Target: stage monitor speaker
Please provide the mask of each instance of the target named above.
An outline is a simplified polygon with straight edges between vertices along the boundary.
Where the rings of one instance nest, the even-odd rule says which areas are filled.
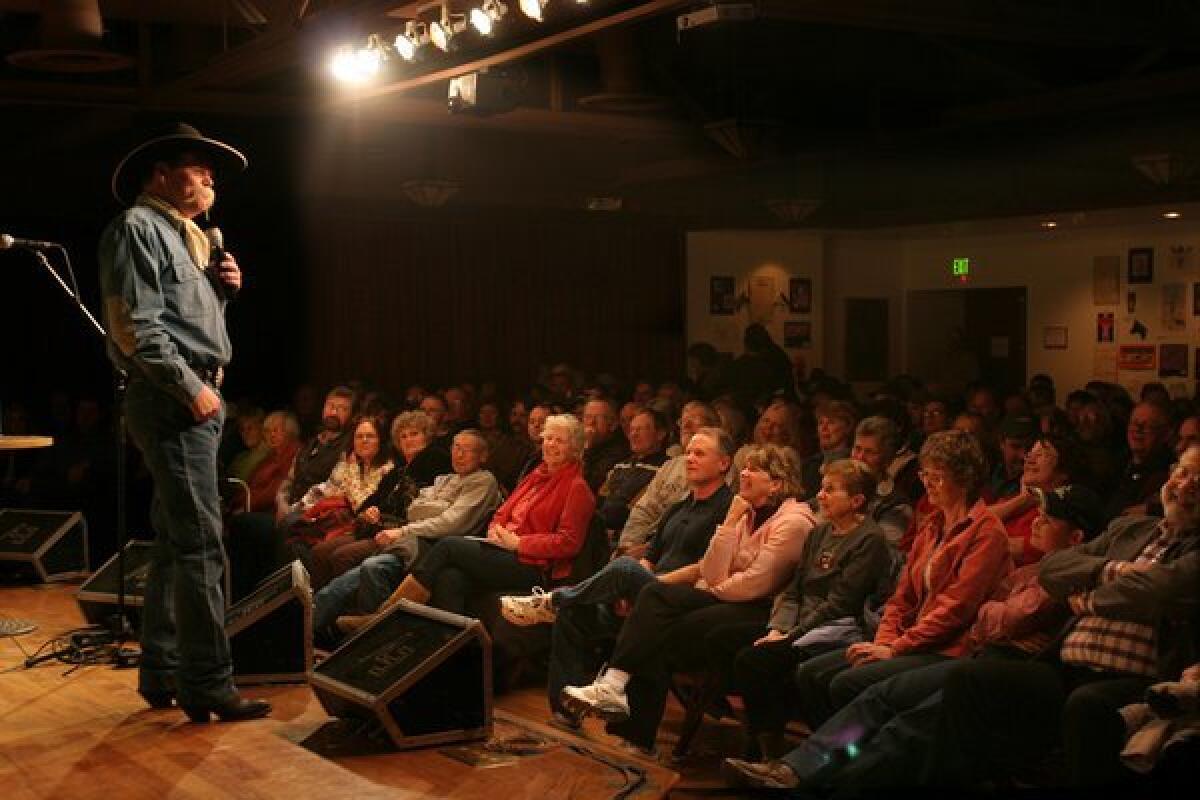
[[[109,617],[115,613],[118,601],[118,558],[116,553],[83,583],[75,597],[85,618],[92,624],[107,624]],[[124,549],[125,591],[126,615],[135,632],[139,631],[141,614],[154,542],[134,539],[127,542]],[[229,572],[227,558],[224,562],[224,595],[227,608],[229,595]]]
[[[76,596],[76,600],[85,618],[92,624],[107,624],[108,619],[116,610],[118,599],[118,570],[117,555],[115,554],[83,583]],[[140,615],[150,562],[152,542],[131,539],[124,548],[125,590],[125,600],[127,617],[136,631],[140,625]]]
[[[491,640],[480,621],[403,600],[317,665],[310,682],[324,709],[334,717],[376,719],[399,749],[488,738],[492,731]]]
[[[86,521],[80,512],[6,509],[0,511],[0,578],[11,581],[51,582],[72,579],[87,573],[88,551]]]
[[[313,602],[309,574],[297,559],[266,578],[250,593],[227,611],[225,625],[231,646],[235,684],[242,685],[272,683],[302,683],[307,681],[313,660],[312,627]]]

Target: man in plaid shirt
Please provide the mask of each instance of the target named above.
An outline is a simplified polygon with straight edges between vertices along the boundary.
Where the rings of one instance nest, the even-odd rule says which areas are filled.
[[[939,738],[928,768],[930,782],[961,784],[1028,771],[1061,743],[1065,759],[1065,781],[1074,786],[1110,785],[1133,777],[1118,761],[1126,732],[1118,708],[1141,700],[1147,686],[1159,680],[1175,680],[1183,668],[1197,661],[1200,612],[1200,446],[1191,446],[1183,454],[1160,491],[1165,517],[1126,516],[1114,520],[1103,534],[1091,542],[1045,557],[1038,576],[1048,594],[1066,601],[1074,615],[1045,657],[1022,663],[982,661],[964,665],[947,680]]]

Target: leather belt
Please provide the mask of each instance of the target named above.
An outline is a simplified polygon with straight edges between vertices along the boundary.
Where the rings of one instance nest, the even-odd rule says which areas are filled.
[[[217,366],[215,367],[192,367],[193,371],[202,382],[214,388],[220,388],[223,382],[224,376],[223,367]]]

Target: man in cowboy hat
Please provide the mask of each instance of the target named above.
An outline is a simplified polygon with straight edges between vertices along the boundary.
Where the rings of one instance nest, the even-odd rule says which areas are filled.
[[[144,600],[140,693],[152,708],[169,708],[175,701],[194,722],[206,722],[213,713],[224,721],[260,718],[271,710],[267,702],[242,699],[233,686],[230,647],[224,629],[223,564],[216,459],[225,412],[218,389],[232,352],[224,321],[225,297],[240,289],[241,272],[233,256],[225,252],[215,259],[208,239],[193,220],[210,209],[215,200],[214,178],[245,169],[248,160],[235,149],[181,124],[135,147],[118,165],[111,180],[114,196],[128,207],[105,229],[99,247],[100,273],[111,360],[129,376],[125,405],[129,429],[153,478],[156,491],[150,516],[157,535]]]

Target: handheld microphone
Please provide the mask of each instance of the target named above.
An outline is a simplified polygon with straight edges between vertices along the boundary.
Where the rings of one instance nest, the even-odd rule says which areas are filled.
[[[62,249],[62,245],[52,242],[14,237],[6,234],[0,234],[0,250],[5,250],[15,248],[21,248],[37,250]]]
[[[204,230],[205,235],[210,243],[211,252],[209,266],[205,271],[215,292],[219,298],[226,299],[228,289],[220,280],[217,268],[225,255],[223,234],[219,227],[212,226]]]
[[[224,244],[223,233],[219,227],[213,226],[206,229],[204,232],[209,241],[212,251],[211,264],[217,264],[222,260],[224,253]]]

